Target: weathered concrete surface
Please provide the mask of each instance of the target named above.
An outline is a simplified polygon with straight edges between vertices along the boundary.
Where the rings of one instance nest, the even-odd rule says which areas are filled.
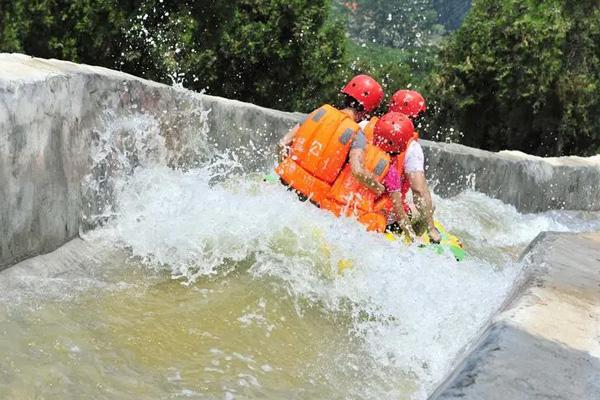
[[[0,302],[11,304],[25,298],[31,299],[41,295],[45,302],[49,299],[63,299],[93,288],[103,287],[113,285],[115,273],[117,275],[129,258],[124,250],[111,248],[89,242],[76,238],[50,253],[30,258],[0,272]]]
[[[494,153],[460,145],[425,142],[424,149],[428,165],[428,176],[436,182],[436,193],[445,197],[450,197],[470,188],[513,205],[521,212],[537,212],[552,209],[585,210],[600,210],[600,155],[589,158],[573,157],[541,158],[514,151],[506,151]]]
[[[531,275],[520,293],[497,318],[468,356],[450,378],[437,390],[431,399],[509,399],[513,400],[538,399],[600,399],[600,234],[542,234],[531,246],[525,257],[531,268]]]
[[[185,167],[212,156],[216,151],[237,146],[239,161],[249,169],[265,169],[267,164],[265,156],[272,143],[298,119],[297,115],[266,109],[250,104],[203,95],[170,87],[106,69],[53,60],[43,60],[15,54],[0,54],[0,269],[32,256],[53,250],[77,235],[82,221],[82,210],[99,211],[109,199],[82,191],[82,181],[89,175],[105,184],[113,172],[110,162],[92,171],[91,149],[111,122],[119,118],[151,117],[155,119],[170,151],[168,164]],[[134,146],[126,155],[133,163],[140,156]],[[125,139],[129,134],[125,126],[120,133]],[[124,139],[115,146],[127,146],[128,141]]]

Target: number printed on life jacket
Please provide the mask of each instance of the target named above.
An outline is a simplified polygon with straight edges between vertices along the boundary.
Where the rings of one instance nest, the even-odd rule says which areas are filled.
[[[323,144],[317,141],[313,141],[309,150],[309,154],[314,155],[312,156],[318,157],[320,156],[323,150]]]

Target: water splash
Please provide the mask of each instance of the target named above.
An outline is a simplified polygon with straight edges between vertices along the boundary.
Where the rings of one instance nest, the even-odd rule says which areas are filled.
[[[387,241],[379,235],[365,232],[358,223],[345,219],[337,219],[311,205],[298,202],[293,194],[276,185],[265,184],[259,179],[229,173],[230,178],[214,183],[213,165],[184,172],[161,167],[138,170],[118,196],[118,216],[103,228],[90,234],[88,240],[103,240],[126,248],[148,266],[165,270],[188,285],[215,275],[224,277],[245,269],[257,280],[274,278],[282,293],[296,303],[296,311],[301,314],[313,307],[319,307],[325,312],[350,318],[353,322],[351,334],[361,337],[370,354],[382,368],[392,366],[414,376],[426,393],[448,370],[455,357],[475,336],[504,299],[520,269],[514,264],[499,266],[475,257],[459,265],[448,255],[441,256]],[[355,268],[342,275],[337,274],[337,259],[351,259]],[[446,213],[446,201],[440,200],[440,215]],[[235,170],[236,164],[224,160],[220,166],[229,164]]]
[[[450,255],[438,255],[428,251],[387,241],[380,235],[366,232],[356,221],[339,219],[307,203],[302,203],[282,186],[263,182],[260,176],[247,174],[234,157],[213,154],[212,161],[185,171],[168,168],[163,152],[156,149],[132,168],[128,157],[110,156],[110,160],[122,160],[125,166],[112,178],[111,209],[103,227],[85,234],[86,240],[126,249],[132,257],[147,267],[166,272],[193,290],[200,283],[213,280],[227,281],[240,274],[248,275],[255,290],[264,290],[255,306],[248,307],[236,319],[242,329],[265,328],[267,334],[286,323],[267,316],[267,298],[280,297],[292,303],[297,317],[302,318],[316,310],[348,327],[348,340],[359,342],[363,353],[349,352],[325,360],[325,379],[332,383],[354,368],[369,369],[374,382],[366,389],[353,388],[358,398],[398,396],[397,390],[383,382],[396,382],[391,378],[400,375],[416,384],[412,390],[414,398],[425,398],[450,369],[455,359],[479,333],[502,303],[521,273],[521,265],[515,262],[517,254],[542,230],[570,230],[597,226],[597,221],[585,221],[585,216],[561,212],[525,215],[518,213],[514,208],[475,192],[466,192],[452,199],[436,198],[437,214],[450,230],[462,235],[472,256],[458,265]],[[354,267],[340,275],[336,265],[340,259],[350,259]],[[152,133],[156,126],[142,118],[138,122],[140,131]],[[107,157],[101,145],[96,160],[103,166]],[[121,151],[122,147],[112,145],[111,149]],[[159,139],[155,147],[164,145]]]

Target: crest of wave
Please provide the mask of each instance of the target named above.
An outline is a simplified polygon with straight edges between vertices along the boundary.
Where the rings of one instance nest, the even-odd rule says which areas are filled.
[[[321,307],[327,312],[344,314],[353,320],[351,333],[361,338],[370,356],[384,368],[397,368],[414,377],[420,389],[414,396],[423,399],[450,369],[454,360],[480,331],[506,298],[521,270],[499,247],[523,246],[542,230],[569,230],[569,224],[551,214],[521,215],[512,207],[474,192],[468,192],[450,200],[436,199],[439,215],[450,230],[464,233],[472,257],[458,264],[450,257],[387,241],[379,235],[366,232],[354,221],[336,218],[308,204],[298,202],[295,196],[278,185],[270,185],[243,173],[243,167],[226,156],[217,157],[207,150],[213,161],[203,167],[185,171],[168,168],[168,155],[158,122],[146,115],[133,118],[112,119],[106,130],[99,135],[94,161],[95,169],[87,184],[102,206],[96,218],[105,226],[85,235],[89,240],[100,240],[126,249],[149,266],[166,270],[186,284],[214,275],[225,276],[235,269],[246,268],[253,279],[277,279],[280,289],[294,302],[298,313],[303,313],[306,304]],[[341,275],[337,269],[339,259],[350,260],[354,267]],[[492,258],[489,249],[500,255]]]
[[[242,167],[224,158],[208,166],[183,172],[163,167],[139,169],[120,186],[114,216],[105,226],[89,235],[129,249],[132,255],[157,268],[165,268],[188,285],[201,278],[217,274],[224,275],[243,265],[255,279],[267,278],[279,280],[280,288],[296,303],[299,314],[307,302],[333,313],[349,314],[354,321],[352,333],[362,338],[371,356],[384,366],[399,368],[413,376],[423,389],[416,397],[423,397],[447,372],[456,356],[478,333],[501,304],[518,276],[519,268],[512,264],[501,268],[475,257],[458,264],[448,255],[440,255],[385,240],[382,236],[366,232],[355,222],[348,219],[337,219],[309,204],[298,202],[293,194],[284,190],[280,185],[270,185],[238,173]],[[350,259],[354,267],[342,274],[336,272],[339,259]]]
[[[103,126],[93,132],[90,156],[91,172],[82,180],[83,200],[82,218],[85,228],[90,229],[102,224],[114,216],[116,195],[123,190],[123,186],[128,184],[130,176],[139,169],[176,164],[197,164],[200,159],[210,159],[214,151],[207,138],[209,129],[206,122],[208,111],[200,109],[185,112],[197,114],[191,123],[177,125],[177,138],[170,138],[171,147],[176,146],[175,150],[168,148],[164,129],[172,126],[174,122],[164,116],[165,120],[160,120],[153,116],[139,112],[134,107],[122,114],[107,112],[104,116]],[[182,117],[176,110],[168,116],[173,120]]]

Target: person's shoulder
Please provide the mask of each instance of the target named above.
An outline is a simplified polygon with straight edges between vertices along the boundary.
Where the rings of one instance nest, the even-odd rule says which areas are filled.
[[[405,159],[405,171],[410,172],[417,172],[424,171],[424,156],[422,148],[420,144],[416,141],[412,141],[407,149]]]
[[[408,154],[408,153],[423,154],[423,150],[421,144],[417,141],[419,140],[413,140],[409,145],[408,149],[407,147],[407,156]]]
[[[415,148],[422,149],[422,147],[419,141],[420,140],[412,140],[409,146],[409,148]]]
[[[309,113],[302,116],[298,123],[301,125],[305,123],[309,118],[313,119],[316,122],[320,120],[326,113],[333,111],[340,111],[328,104],[324,104]]]

